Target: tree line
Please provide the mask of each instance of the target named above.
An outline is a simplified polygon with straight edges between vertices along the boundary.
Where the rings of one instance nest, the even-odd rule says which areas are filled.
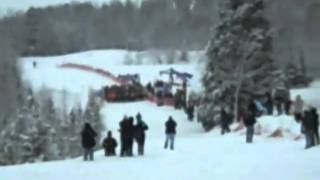
[[[191,49],[198,50],[204,48],[210,35],[210,28],[215,20],[216,16],[213,10],[216,6],[216,1],[208,0],[195,1],[191,0],[154,0],[144,1],[138,5],[129,0],[125,3],[115,1],[98,7],[88,3],[74,3],[42,8],[31,8],[25,13],[20,13],[11,15],[4,18],[0,21],[0,28],[8,34],[13,41],[15,48],[25,56],[38,55],[53,55],[93,49],[117,49],[140,50],[152,48],[161,49],[177,49],[184,50]]]
[[[77,105],[72,108],[69,111],[64,107],[57,108],[57,106],[53,100],[52,95],[49,90],[43,89],[36,93],[35,93],[24,85],[17,99],[19,106],[9,115],[2,119],[0,139],[0,165],[5,165],[27,163],[42,161],[58,160],[77,157],[82,154],[81,142],[81,138],[80,134],[82,127],[85,122],[90,122],[97,131],[98,135],[98,142],[101,137],[101,133],[104,127],[100,113],[100,105],[96,102],[96,97],[94,93],[90,93],[88,102],[83,111],[81,105]]]

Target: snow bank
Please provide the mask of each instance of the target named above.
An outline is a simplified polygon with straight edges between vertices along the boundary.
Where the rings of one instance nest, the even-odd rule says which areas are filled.
[[[283,137],[287,138],[294,139],[300,135],[301,135],[301,125],[295,121],[293,117],[291,116],[278,116],[280,117],[272,116],[265,116],[258,119],[257,127],[259,128],[262,135],[268,137],[273,135],[276,131],[280,130],[282,134]]]

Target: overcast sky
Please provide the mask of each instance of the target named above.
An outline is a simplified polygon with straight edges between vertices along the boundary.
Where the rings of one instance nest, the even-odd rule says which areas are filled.
[[[55,5],[73,2],[87,2],[89,1],[95,4],[99,5],[99,4],[111,2],[112,0],[67,0],[0,0],[0,13],[1,15],[5,14],[9,11],[25,11],[29,8],[33,6],[34,7],[43,7],[51,5]],[[142,0],[134,0],[133,1],[139,2]],[[127,0],[121,0],[120,1],[124,2]]]

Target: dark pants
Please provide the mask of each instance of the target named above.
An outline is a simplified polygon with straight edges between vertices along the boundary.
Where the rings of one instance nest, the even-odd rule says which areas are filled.
[[[84,151],[84,161],[89,161],[87,160],[93,161],[94,159],[94,152],[93,148],[85,148]]]
[[[125,138],[122,134],[121,136],[120,140],[121,138],[121,143],[120,156],[125,156],[126,154],[127,147],[128,145],[128,141],[126,136]]]
[[[313,130],[306,130],[305,136],[306,138],[306,147],[305,147],[306,149],[314,146],[315,144],[315,132],[314,134]]]
[[[188,112],[188,119],[189,121],[193,121],[194,117],[194,113]]]
[[[225,133],[229,133],[230,131],[230,129],[228,125],[224,125],[226,126],[222,126],[221,129],[221,134],[224,135]]]
[[[138,143],[138,154],[140,155],[144,155],[144,143]]]
[[[315,143],[316,145],[320,144],[319,133],[318,127],[317,130],[316,128],[314,133],[315,135]]]
[[[175,134],[166,134],[166,139],[164,148],[166,149],[167,148],[169,143],[170,143],[170,149],[173,150],[174,148],[174,144]]]
[[[277,106],[278,115],[282,115],[283,114],[282,103],[277,103],[276,108]]]
[[[248,143],[252,143],[253,141],[254,130],[254,126],[252,125],[253,126],[249,126],[247,127],[246,136],[246,142]]]
[[[133,150],[134,136],[133,134],[130,134],[128,141],[128,145],[126,151],[128,156],[133,156]]]
[[[116,155],[115,151],[112,151],[105,149],[105,156],[115,156]]]
[[[267,114],[269,115],[273,115],[273,104],[268,104],[267,106],[266,104],[267,110]]]
[[[298,122],[300,122],[302,119],[302,114],[300,113],[294,113],[295,120]]]

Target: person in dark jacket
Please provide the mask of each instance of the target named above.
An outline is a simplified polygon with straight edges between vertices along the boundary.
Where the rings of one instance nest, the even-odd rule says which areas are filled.
[[[319,133],[319,116],[317,112],[317,109],[316,108],[312,108],[311,111],[312,120],[314,124],[314,131],[315,141],[315,145],[316,145],[320,144]]]
[[[302,119],[302,123],[303,127],[302,129],[304,129],[303,131],[305,134],[306,140],[306,144],[305,149],[307,149],[313,147],[315,144],[315,134],[314,132],[316,124],[313,118],[311,111],[308,111],[308,110],[304,112],[304,115]]]
[[[251,99],[248,106],[248,109],[253,116],[256,117],[258,114],[258,109],[254,100],[255,99]]]
[[[273,100],[271,94],[272,93],[267,93],[266,95],[267,99],[265,105],[267,110],[267,114],[269,115],[273,115],[273,111],[274,105]]]
[[[230,131],[229,125],[231,121],[231,119],[230,115],[226,112],[224,108],[223,107],[220,113],[221,119],[221,134],[224,135],[225,133],[229,133]]]
[[[97,134],[93,129],[89,123],[85,123],[83,128],[81,132],[82,142],[82,146],[84,149],[84,159],[85,161],[89,160],[93,161],[94,159],[94,149],[93,149],[96,144],[95,138],[97,135]]]
[[[118,145],[116,140],[112,137],[112,132],[110,131],[108,131],[107,139],[106,137],[103,141],[103,147],[105,151],[105,156],[114,156],[116,155],[116,151],[115,150],[117,146]]]
[[[168,117],[170,118],[166,121],[165,126],[166,139],[165,143],[164,148],[167,149],[169,142],[170,144],[170,149],[173,150],[174,150],[174,139],[175,139],[177,123],[175,122],[171,116]]]
[[[134,118],[133,117],[129,117],[128,122],[128,139],[127,154],[129,156],[133,156],[133,147],[135,132],[134,122]]]
[[[291,108],[292,104],[292,101],[288,98],[286,98],[284,102],[284,107],[285,113],[286,115],[290,115]]]
[[[143,155],[144,153],[144,147],[146,135],[145,136],[145,131],[149,130],[147,125],[142,119],[142,117],[140,113],[138,113],[137,117],[136,115],[137,120],[137,124],[135,126],[135,140],[137,141],[138,147],[138,153],[139,155]]]
[[[194,105],[193,104],[189,102],[186,110],[188,116],[188,120],[190,121],[193,121],[194,117]]]
[[[129,142],[128,144],[129,139],[128,136],[129,132],[128,134],[129,121],[126,115],[120,123],[119,124],[120,128],[119,132],[120,130],[120,139],[121,145],[120,156],[122,157],[126,155],[127,155],[128,146]]]
[[[254,116],[251,112],[247,112],[243,120],[244,120],[244,125],[245,125],[247,130],[246,131],[246,141],[247,143],[251,143],[253,142],[254,130],[254,126],[256,122],[255,115]]]

